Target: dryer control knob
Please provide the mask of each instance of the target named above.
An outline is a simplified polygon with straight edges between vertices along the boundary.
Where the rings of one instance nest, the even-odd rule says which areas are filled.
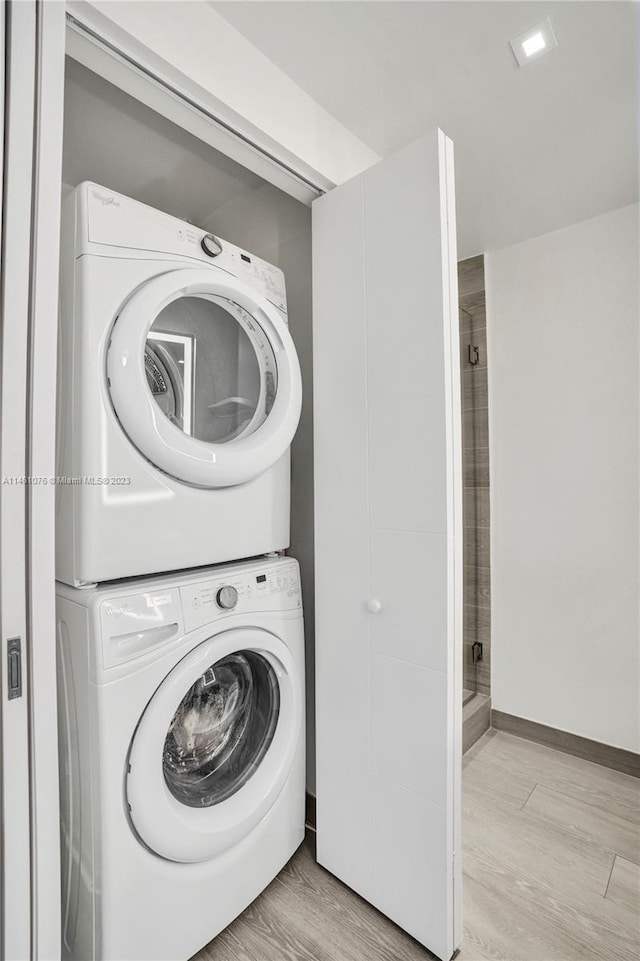
[[[201,247],[206,254],[211,257],[217,257],[222,251],[222,246],[213,234],[205,234],[201,240]]]
[[[228,610],[235,608],[238,600],[238,593],[235,587],[230,585],[226,585],[219,589],[216,595],[216,602],[221,609]]]

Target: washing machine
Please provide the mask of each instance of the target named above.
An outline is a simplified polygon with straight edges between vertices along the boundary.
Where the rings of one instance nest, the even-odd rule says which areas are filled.
[[[83,961],[186,961],[226,926],[266,887],[296,850],[304,836],[304,640],[298,563],[285,557],[207,569],[195,574],[137,580],[82,590],[59,584],[57,598],[63,914],[63,957]]]
[[[57,579],[74,586],[247,558],[286,548],[289,543],[290,473],[289,447],[299,420],[301,405],[300,368],[288,327],[285,282],[281,270],[203,230],[92,183],[82,183],[63,203],[58,396],[56,561]]]

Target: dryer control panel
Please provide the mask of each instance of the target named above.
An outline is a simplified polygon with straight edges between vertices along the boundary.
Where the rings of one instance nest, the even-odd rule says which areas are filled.
[[[132,256],[153,253],[170,258],[174,256],[183,257],[223,270],[242,280],[267,299],[286,316],[287,309],[284,273],[279,268],[205,230],[91,182],[86,182],[77,187],[76,257],[86,253],[99,253],[103,256]]]

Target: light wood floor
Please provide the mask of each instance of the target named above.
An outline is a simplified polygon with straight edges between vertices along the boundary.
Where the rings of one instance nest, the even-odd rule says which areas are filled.
[[[636,961],[640,956],[640,782],[628,776],[500,732],[490,731],[465,755],[463,783],[464,841],[464,940],[458,961]],[[310,845],[304,844],[270,887],[228,928],[192,961],[429,961],[429,953],[314,862]]]

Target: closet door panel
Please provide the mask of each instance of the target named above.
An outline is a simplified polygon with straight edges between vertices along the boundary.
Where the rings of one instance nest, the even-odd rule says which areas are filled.
[[[381,399],[411,402],[440,392],[444,389],[443,326],[429,316],[436,301],[442,297],[442,261],[439,232],[440,216],[439,199],[439,160],[437,150],[437,132],[433,131],[428,138],[418,141],[365,172],[366,214],[365,249],[367,309],[368,369],[372,396]]]
[[[441,929],[449,908],[447,888],[435,874],[424,870],[425,861],[440,865],[447,856],[447,820],[445,810],[397,784],[377,775],[373,778],[374,798],[372,817],[372,832],[376,839],[373,854],[373,868],[378,881],[377,899],[386,906],[382,910],[400,926],[419,941],[425,943],[424,930],[435,932]]]
[[[375,773],[422,797],[443,808],[446,806],[446,784],[432,774],[446,763],[447,740],[441,724],[446,706],[446,681],[444,673],[417,667],[406,661],[375,654],[372,658],[371,696],[371,722],[372,768]]]
[[[331,194],[314,218],[313,255],[314,275],[314,314],[318,319],[313,332],[314,368],[314,460],[322,465],[315,478],[315,550],[322,562],[316,573],[316,631],[332,640],[316,648],[316,667],[321,679],[317,685],[317,779],[324,787],[318,794],[317,816],[328,829],[318,839],[318,858],[337,876],[353,875],[358,891],[368,891],[370,864],[369,828],[370,810],[368,615],[366,605],[368,590],[368,472],[366,343],[362,235],[363,197],[359,180],[347,184],[334,207]]]
[[[0,957],[8,959],[57,957],[60,949],[59,839],[53,546],[55,405],[50,402],[55,393],[58,258],[64,54],[64,4],[53,0],[13,0],[0,4],[0,46],[4,60],[0,86],[4,123],[0,186],[2,198],[0,349],[0,624],[0,802],[2,826],[0,841]]]
[[[30,671],[27,613],[27,548],[25,535],[28,513],[28,492],[26,478],[29,473],[26,439],[28,419],[28,331],[30,323],[32,172],[34,125],[36,49],[36,4],[27,2],[2,6],[5,19],[5,57],[3,189],[1,274],[2,278],[0,381],[1,414],[0,433],[0,622],[2,637],[0,672],[2,678],[1,721],[0,726],[2,773],[0,780],[2,804],[2,834],[0,838],[2,857],[0,957],[10,959],[29,958],[33,949],[31,901],[31,864],[33,855],[31,831]]]
[[[446,650],[441,641],[447,629],[446,539],[444,535],[399,531],[374,530],[371,535],[371,593],[373,597],[385,596],[384,608],[378,616],[370,619],[372,652],[398,658],[417,666],[444,672],[447,666]],[[415,623],[414,604],[418,598],[429,613],[429,629],[425,630]]]
[[[452,156],[449,141],[437,130],[314,203],[314,330],[316,517],[316,625],[318,860],[442,959],[449,959],[460,942],[459,814],[461,718],[461,495],[457,344],[457,309]],[[346,683],[339,666],[348,669],[352,683]]]
[[[372,397],[369,404],[369,431],[370,451],[369,470],[371,525],[373,529],[446,533],[446,442],[443,394],[409,401],[395,401],[389,398]]]

